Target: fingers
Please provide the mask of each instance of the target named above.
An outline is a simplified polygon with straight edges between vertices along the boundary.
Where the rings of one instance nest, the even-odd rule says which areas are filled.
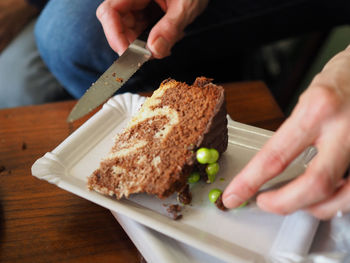
[[[334,195],[327,199],[321,202],[307,208],[306,211],[307,211],[316,217],[323,220],[327,220],[330,219],[339,213],[345,213],[350,212],[350,181],[349,179],[345,181],[344,180],[344,185],[341,187],[339,189]]]
[[[226,189],[223,195],[223,202],[226,207],[231,208],[239,206],[239,204],[252,197],[265,182],[281,173],[304,149],[311,145],[315,145],[319,146],[320,140],[322,134],[328,134],[332,137],[337,137],[342,138],[345,142],[349,140],[345,133],[349,130],[347,118],[345,112],[343,117],[333,118],[338,115],[343,116],[339,112],[341,108],[339,98],[335,92],[328,88],[319,87],[310,89],[302,95],[298,104],[290,117],[281,127],[262,149],[234,179]],[[263,203],[263,197],[260,197],[260,204],[265,210],[285,212],[282,208],[282,204],[273,208],[270,200]],[[335,156],[340,148],[329,150],[324,150],[325,156]],[[291,200],[297,201],[293,193],[289,193]],[[337,136],[335,131],[341,131],[344,133]],[[333,145],[338,146],[343,144],[338,141]],[[264,193],[266,200],[269,200],[268,195]],[[299,196],[302,192],[295,192]],[[322,146],[323,149],[327,149],[327,146]],[[318,170],[312,174],[317,175]],[[290,190],[293,189],[293,181]],[[285,195],[289,195],[286,190]],[[277,193],[275,196],[281,197]],[[321,169],[320,173],[324,173]],[[319,166],[322,167],[322,162]],[[292,209],[296,208],[293,205]],[[339,126],[344,124],[346,126]]]
[[[119,54],[123,53],[130,43],[134,41],[146,27],[148,22],[142,15],[151,0],[105,0],[98,8],[96,14],[102,25],[108,42],[111,48]],[[155,58],[161,58],[170,55],[170,50],[177,41],[183,37],[184,28],[190,23],[204,10],[209,0],[195,0],[191,1],[185,0],[155,0],[162,10],[166,12],[165,14],[152,29],[148,38],[147,45]]]
[[[225,190],[223,194],[223,203],[228,208],[235,208],[245,201],[252,197],[264,183],[282,172],[288,165],[294,159],[308,146],[312,144],[317,134],[315,129],[307,127],[303,128],[298,123],[303,122],[303,110],[298,109],[281,127],[259,152],[251,160],[244,168],[233,180]]]
[[[127,13],[131,11],[142,10],[149,4],[150,0],[106,0],[107,4],[113,9],[121,13]]]
[[[277,190],[264,193],[259,195],[257,199],[257,203],[259,207],[266,211],[281,214],[288,214],[297,210],[305,208],[328,199],[328,198],[334,194],[339,185],[341,178],[345,171],[350,160],[350,157],[348,151],[343,150],[341,142],[344,136],[340,134],[334,133],[332,138],[323,138],[324,140],[317,145],[318,153],[306,170],[305,173],[285,186]],[[336,154],[328,154],[330,153],[338,153]]]
[[[150,50],[155,58],[162,58],[170,55],[171,49],[176,42],[183,36],[183,32],[185,25],[185,14],[182,5],[182,1],[171,1],[165,14],[152,29],[149,36],[147,44]]]
[[[205,8],[207,6],[208,0],[198,0],[188,1],[176,0],[174,1],[167,1],[166,12],[165,14],[152,29],[149,36],[147,44],[150,50],[155,58],[162,58],[170,55],[171,49],[177,41],[179,41],[184,35],[184,31],[185,27],[191,23]],[[164,11],[164,5],[161,0],[157,0],[157,2],[161,7]]]
[[[106,0],[97,8],[96,14],[98,18],[101,23],[108,42],[112,49],[120,55],[124,52],[131,42],[133,42],[146,26],[147,22],[142,15],[142,11],[141,10],[145,8],[149,1],[143,0],[145,1],[115,0]]]
[[[343,52],[336,56],[326,65],[321,73],[316,76],[310,86],[301,97],[297,106],[290,117],[267,143],[263,148],[234,179],[223,193],[223,204],[230,209],[236,207],[254,195],[265,182],[281,173],[295,158],[299,154],[310,145],[315,145],[319,152],[303,174],[280,189],[260,194],[257,198],[257,204],[264,210],[280,214],[285,214],[293,212],[299,209],[305,209],[321,218],[327,218],[333,215],[337,208],[348,210],[349,196],[343,189],[349,189],[348,183],[338,190],[342,175],[345,171],[350,162],[350,139],[349,135],[350,125],[349,119],[350,109],[349,97],[350,93],[348,88],[350,81],[349,74],[344,69],[350,65],[350,53]],[[337,207],[330,209],[330,203],[336,203]]]
[[[128,46],[129,44],[128,40],[125,33],[125,29],[121,21],[120,14],[114,11],[110,6],[105,3],[109,2],[103,2],[97,10],[97,16],[103,27],[104,32],[108,42],[111,48],[119,54],[122,54]]]

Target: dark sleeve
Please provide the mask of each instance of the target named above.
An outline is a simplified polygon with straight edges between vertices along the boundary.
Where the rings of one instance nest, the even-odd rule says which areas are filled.
[[[27,0],[30,4],[35,6],[39,9],[42,9],[48,1],[49,0]]]

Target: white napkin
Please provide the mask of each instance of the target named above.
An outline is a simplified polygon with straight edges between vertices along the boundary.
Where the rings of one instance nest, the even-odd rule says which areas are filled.
[[[270,252],[272,262],[281,263],[288,262],[302,262],[308,254],[310,248],[314,238],[319,222],[320,221],[305,212],[301,211],[298,211],[286,217],[282,224],[282,225],[276,238]],[[299,224],[301,220],[304,224]]]
[[[339,255],[332,255],[334,254],[324,255],[319,254],[309,256],[308,253],[314,237],[319,221],[305,212],[300,211],[291,215],[286,216],[271,248],[270,255],[266,257],[266,262],[281,263],[311,262],[318,263],[339,263]],[[136,222],[125,216],[112,212],[146,260],[150,263],[155,262],[180,262],[184,263],[189,262],[194,263],[198,262],[205,263],[222,263],[222,261],[201,251],[146,227]],[[338,261],[320,261],[321,257],[331,259],[334,257]]]

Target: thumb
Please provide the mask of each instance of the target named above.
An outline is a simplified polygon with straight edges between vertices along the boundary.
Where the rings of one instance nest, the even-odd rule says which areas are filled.
[[[183,5],[182,1],[170,1],[165,14],[157,23],[152,29],[150,33],[148,38],[147,45],[149,49],[152,53],[153,57],[158,58],[163,58],[170,55],[171,49],[175,43],[183,37],[184,33],[183,34],[184,29],[187,25],[186,12]]]

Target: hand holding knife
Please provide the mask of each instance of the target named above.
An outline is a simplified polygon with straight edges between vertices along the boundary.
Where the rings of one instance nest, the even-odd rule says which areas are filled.
[[[137,39],[133,41],[120,57],[114,62],[86,92],[79,100],[70,113],[67,119],[67,122],[72,122],[84,116],[100,105],[113,95],[118,89],[120,89],[139,68],[152,57],[152,54],[146,46],[147,40],[150,30],[160,16],[160,9],[154,4],[150,4],[146,10],[150,15],[151,21],[150,25]]]
[[[129,42],[129,47],[109,69],[90,88],[79,101],[69,116],[67,121],[71,122],[83,116],[102,103],[116,92],[141,66],[153,56],[155,58],[162,58],[170,54],[170,49],[177,41],[183,37],[185,27],[191,23],[208,5],[209,0],[184,1],[176,0],[106,0],[98,7],[97,14],[102,24],[108,41],[110,45],[115,51],[119,53],[123,52]],[[149,27],[137,40],[133,41],[145,26],[147,20]],[[150,49],[145,48],[148,37],[148,32],[150,32],[149,38],[151,39]],[[157,23],[153,28],[156,21]]]

